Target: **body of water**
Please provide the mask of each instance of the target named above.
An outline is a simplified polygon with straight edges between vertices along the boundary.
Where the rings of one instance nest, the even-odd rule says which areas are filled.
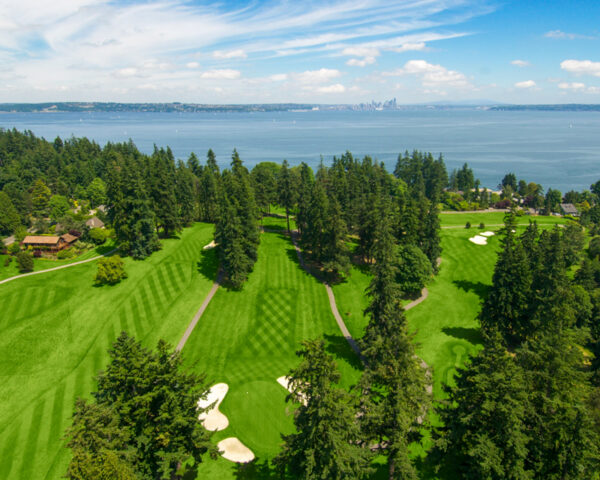
[[[588,189],[590,184],[600,179],[600,112],[504,112],[471,109],[467,110],[438,110],[355,112],[313,111],[305,112],[241,113],[0,113],[0,127],[31,131],[51,141],[56,137],[85,136],[101,144],[126,141],[131,138],[142,152],[151,153],[154,145],[171,147],[176,157],[186,159],[193,150],[203,162],[207,150],[212,147],[221,166],[228,165],[232,151],[235,147],[248,168],[261,161],[281,162],[285,158],[293,166],[303,161],[316,168],[322,157],[326,163],[347,150],[360,157],[367,155],[384,162],[392,171],[399,153],[417,149],[443,155],[449,171],[467,162],[485,186],[495,188],[505,173],[514,172],[520,178],[563,191]]]

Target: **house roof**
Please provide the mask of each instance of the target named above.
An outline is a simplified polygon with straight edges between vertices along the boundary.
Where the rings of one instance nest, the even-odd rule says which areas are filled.
[[[561,203],[560,206],[564,213],[567,214],[575,214],[579,213],[578,209],[572,204],[570,203]]]
[[[62,238],[65,242],[70,243],[72,243],[78,239],[79,238],[75,236],[68,233],[64,234],[59,238]]]
[[[58,244],[60,237],[56,236],[26,236],[22,242],[23,244],[50,245],[54,245]]]
[[[98,218],[94,216],[86,221],[86,225],[92,228],[100,228],[104,226],[104,222],[103,222]]]

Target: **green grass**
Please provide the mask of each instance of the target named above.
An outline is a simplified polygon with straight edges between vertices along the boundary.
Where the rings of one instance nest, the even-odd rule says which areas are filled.
[[[476,230],[482,221],[487,226],[503,226],[505,213],[501,212],[479,212],[475,213],[440,213],[441,227],[464,227],[468,220]],[[540,225],[567,223],[567,219],[555,216],[544,216],[538,215],[536,216],[526,215],[516,217],[518,223],[527,225],[530,220],[535,221]]]
[[[96,261],[45,274],[18,279],[0,287],[0,376],[0,479],[59,479],[64,474],[69,457],[61,439],[68,424],[75,399],[79,396],[87,397],[95,388],[95,376],[108,362],[107,350],[121,331],[126,330],[148,346],[154,346],[160,337],[176,345],[211,286],[216,272],[215,250],[202,251],[202,247],[212,240],[213,225],[197,224],[181,233],[180,239],[163,240],[163,249],[144,261],[125,260],[125,268],[129,277],[114,287],[93,287],[93,280],[96,270]]]
[[[104,245],[99,246],[72,258],[60,260],[41,258],[34,258],[34,271],[44,270],[84,260],[107,253],[115,248],[114,239],[108,239]],[[0,280],[15,276],[21,274],[17,265],[16,258],[14,257],[9,265],[5,267],[4,262],[8,255],[0,255]]]
[[[292,407],[285,403],[286,391],[275,381],[300,362],[294,353],[300,346],[302,340],[324,335],[328,343],[328,350],[336,356],[346,386],[358,380],[357,360],[339,331],[331,312],[324,286],[302,270],[298,264],[295,251],[288,238],[276,233],[262,233],[257,263],[242,291],[219,290],[184,348],[184,359],[195,371],[207,373],[211,383],[224,382],[231,387],[219,409],[229,418],[230,424],[228,428],[214,435],[215,442],[230,436],[237,437],[255,453],[259,463],[271,458],[279,451],[282,433],[289,433],[293,430]],[[198,478],[236,478],[239,467],[223,458],[216,462],[208,460],[199,466]]]

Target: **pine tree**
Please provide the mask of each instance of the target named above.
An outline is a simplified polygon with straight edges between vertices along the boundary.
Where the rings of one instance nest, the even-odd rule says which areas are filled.
[[[529,479],[533,477],[526,466],[527,446],[530,440],[525,422],[528,411],[528,391],[523,371],[506,349],[501,336],[496,332],[487,342],[484,349],[479,352],[466,367],[459,369],[455,378],[456,386],[444,387],[449,396],[438,409],[442,426],[438,431],[437,448],[440,454],[441,463],[465,479]]]
[[[184,162],[179,162],[175,176],[176,188],[175,193],[179,211],[179,217],[183,226],[189,226],[195,220],[196,216],[195,187],[195,177],[191,170],[182,163]]]
[[[422,233],[417,243],[422,252],[427,256],[431,264],[434,273],[437,273],[439,268],[438,263],[438,259],[441,255],[442,251],[440,243],[441,242],[439,234],[440,226],[439,214],[437,203],[437,198],[432,201],[422,200],[427,203],[426,212],[423,220],[422,229]]]
[[[162,227],[165,237],[169,237],[171,233],[180,231],[182,227],[181,219],[175,193],[176,189],[175,170],[173,156],[171,150],[167,147],[167,151],[159,150],[155,147],[151,160],[148,182],[150,186],[150,196],[152,200],[157,230]]]
[[[329,201],[329,207],[327,214],[328,223],[324,233],[323,266],[324,271],[335,280],[342,278],[348,275],[350,267],[349,252],[346,242],[346,224],[343,219],[340,206],[335,198]]]
[[[306,163],[302,162],[300,166],[300,177],[298,189],[298,209],[296,217],[296,223],[299,233],[302,235],[306,229],[308,222],[310,203],[312,196],[312,192],[314,184],[314,176],[311,168]]]
[[[202,171],[199,183],[199,196],[198,200],[199,208],[199,220],[207,222],[216,222],[218,215],[218,202],[220,187],[220,173],[213,150],[209,150],[207,154],[207,165]]]
[[[38,179],[35,183],[32,190],[31,195],[31,200],[33,208],[34,213],[39,216],[43,216],[47,214],[48,205],[51,195],[51,191],[41,179]]]
[[[301,238],[303,249],[307,250],[313,259],[319,262],[323,260],[323,255],[325,243],[324,233],[327,227],[327,220],[326,213],[329,207],[327,197],[324,189],[320,182],[316,182],[313,187],[310,201],[306,217],[306,223]]]
[[[294,422],[298,433],[282,436],[284,442],[283,449],[274,461],[283,473],[287,471],[301,478],[308,480],[333,479],[359,479],[365,477],[369,472],[368,464],[369,456],[366,449],[359,447],[360,433],[356,416],[356,410],[351,397],[343,390],[337,387],[340,376],[333,358],[325,352],[324,340],[303,341],[303,348],[296,354],[304,359],[297,368],[291,371],[288,377],[291,394],[288,399],[300,404],[295,413]]]
[[[290,226],[289,217],[290,211],[294,206],[296,199],[296,189],[292,179],[292,177],[287,160],[284,160],[281,167],[277,180],[278,203],[285,208],[288,234],[290,231]]]
[[[0,191],[0,235],[10,235],[21,225],[20,217],[8,194],[4,191]]]
[[[390,480],[397,478],[418,478],[409,455],[409,444],[420,439],[419,430],[427,411],[430,399],[426,387],[426,373],[416,354],[408,331],[400,300],[400,287],[396,284],[395,249],[392,227],[386,214],[390,206],[385,202],[379,219],[374,250],[375,254],[374,277],[367,292],[372,301],[366,311],[370,318],[364,336],[361,340],[361,349],[366,361],[366,365],[360,384],[363,394],[361,398],[361,427],[367,439],[376,441],[381,449],[385,450],[388,460],[388,473]]]

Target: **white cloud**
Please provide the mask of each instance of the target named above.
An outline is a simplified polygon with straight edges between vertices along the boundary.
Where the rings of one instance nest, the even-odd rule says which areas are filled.
[[[316,92],[321,93],[343,93],[347,90],[344,86],[344,85],[337,83],[339,84],[334,84],[326,86],[318,87],[315,90]]]
[[[529,61],[527,61],[516,59],[518,60],[515,60],[511,61],[511,64],[518,67],[527,67],[531,65]]]
[[[116,77],[122,77],[122,78],[138,76],[140,71],[136,68],[132,67],[128,67],[126,68],[122,68],[115,72]]]
[[[296,78],[302,83],[310,84],[327,82],[342,75],[339,70],[333,69],[322,68],[318,70],[306,71],[296,75]]]
[[[346,63],[347,65],[352,66],[364,67],[371,64],[375,63],[376,61],[375,57],[370,56],[372,57],[365,57],[362,59],[353,58],[348,60]]]
[[[560,65],[562,69],[567,71],[571,73],[592,75],[600,77],[600,62],[595,62],[588,60],[579,60],[569,59],[563,61]]]
[[[409,51],[422,51],[426,49],[426,45],[425,42],[417,42],[415,43],[406,43],[404,44],[399,47],[390,48],[390,50],[399,53],[401,53]]]
[[[200,67],[200,64],[197,62],[188,62],[187,64],[186,62],[186,67],[190,69],[196,69]]]
[[[536,87],[536,82],[532,80],[525,80],[527,81],[523,81],[515,83],[514,85],[516,88],[525,89],[532,88]]]
[[[562,82],[558,84],[558,88],[565,90],[565,89],[572,90],[580,90],[585,89],[585,83],[575,82],[570,83],[566,82]]]
[[[210,70],[202,73],[200,78],[209,79],[235,79],[239,78],[241,74],[238,70],[228,69],[216,69]]]
[[[394,76],[413,75],[420,78],[424,87],[431,87],[446,86],[459,88],[471,86],[469,82],[463,73],[456,71],[447,69],[441,65],[431,64],[423,60],[410,60],[401,68],[391,72],[384,72],[383,76]]]
[[[243,49],[235,49],[237,50],[226,51],[222,51],[218,50],[213,52],[213,57],[217,59],[234,59],[239,58],[243,59],[247,58],[247,55]]]
[[[284,81],[288,79],[288,75],[286,74],[274,74],[269,77],[270,80],[280,82],[280,81]]]
[[[375,57],[380,55],[379,49],[374,48],[362,47],[347,47],[342,51],[342,55],[360,57]]]
[[[584,35],[572,33],[567,33],[560,30],[553,30],[547,32],[544,36],[548,38],[557,39],[565,39],[570,40],[581,39],[585,39],[590,40],[596,37]]]

